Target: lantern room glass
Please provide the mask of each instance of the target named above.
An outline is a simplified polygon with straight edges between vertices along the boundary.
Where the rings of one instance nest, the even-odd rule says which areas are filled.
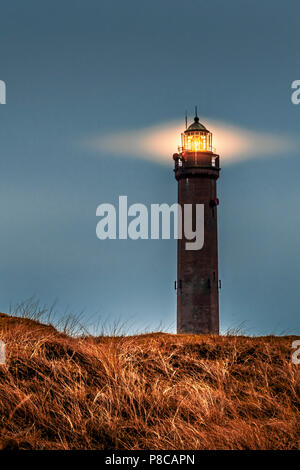
[[[212,135],[210,132],[192,131],[190,132],[186,132],[181,135],[182,149],[189,152],[212,152]]]

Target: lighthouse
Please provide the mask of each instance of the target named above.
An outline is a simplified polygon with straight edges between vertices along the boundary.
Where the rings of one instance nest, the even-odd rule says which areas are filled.
[[[186,241],[184,233],[177,243],[177,279],[175,286],[177,293],[177,333],[204,334],[219,334],[219,292],[220,282],[218,276],[218,240],[217,209],[218,203],[216,183],[220,172],[219,158],[212,146],[212,134],[199,120],[196,107],[194,122],[181,134],[181,146],[173,156],[175,164],[174,172],[178,185],[178,202],[184,215],[185,204],[192,204],[192,214],[195,215],[196,204],[202,204],[204,208],[204,244],[200,250],[186,250]]]

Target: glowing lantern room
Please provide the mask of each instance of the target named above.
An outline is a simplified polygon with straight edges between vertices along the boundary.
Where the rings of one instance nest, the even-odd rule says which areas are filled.
[[[197,114],[195,115],[194,121],[181,135],[181,151],[192,152],[213,152],[212,145],[212,134],[205,127],[205,126],[200,123]]]

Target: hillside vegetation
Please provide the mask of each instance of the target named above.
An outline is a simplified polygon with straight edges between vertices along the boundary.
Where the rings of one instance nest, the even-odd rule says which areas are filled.
[[[173,335],[160,333],[123,337],[72,337],[58,332],[55,328],[27,319],[21,319],[0,314],[0,337],[7,345],[7,365],[0,365],[0,448],[8,449],[300,449],[299,391],[300,367],[291,363],[291,344],[294,337],[266,337]]]

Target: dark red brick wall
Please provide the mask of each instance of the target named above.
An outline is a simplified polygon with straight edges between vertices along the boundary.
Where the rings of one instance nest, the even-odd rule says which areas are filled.
[[[218,260],[217,217],[217,206],[213,207],[211,202],[217,198],[216,183],[220,169],[212,167],[208,168],[206,160],[202,165],[201,162],[192,168],[182,168],[175,172],[178,183],[178,201],[182,208],[184,204],[204,204],[204,247],[199,250],[186,250],[185,245],[187,240],[183,237],[178,243],[177,303],[177,333],[219,334],[219,299]]]

